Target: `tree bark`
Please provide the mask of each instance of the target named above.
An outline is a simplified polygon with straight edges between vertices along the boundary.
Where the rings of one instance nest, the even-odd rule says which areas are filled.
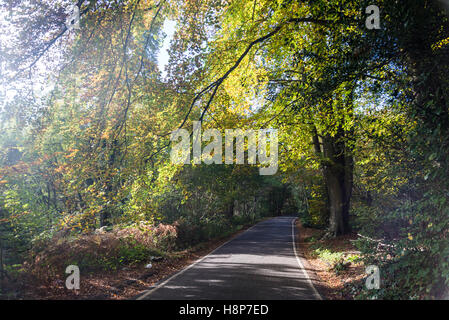
[[[333,136],[328,135],[322,138],[322,142],[320,144],[318,134],[316,128],[314,128],[313,136],[313,140],[315,151],[320,158],[328,198],[329,218],[329,231],[332,236],[342,235],[350,232],[349,217],[350,201],[352,193],[353,181],[353,159],[350,148],[345,143],[344,134],[343,130],[339,130],[337,134]]]

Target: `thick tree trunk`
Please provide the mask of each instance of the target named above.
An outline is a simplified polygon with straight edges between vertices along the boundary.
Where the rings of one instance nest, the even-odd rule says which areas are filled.
[[[344,190],[342,187],[342,182],[340,178],[335,174],[330,171],[332,170],[327,170],[326,177],[326,182],[328,191],[330,216],[329,219],[329,230],[333,235],[337,235],[344,234],[348,230],[347,220],[343,218],[346,215],[344,201]]]
[[[322,143],[319,142],[318,134],[315,128],[313,138],[315,150],[322,160],[322,169],[328,197],[329,217],[329,232],[334,236],[345,234],[350,231],[349,218],[350,201],[352,193],[353,179],[353,159],[350,151],[344,142],[344,134],[342,131],[333,136],[327,136],[322,138]]]

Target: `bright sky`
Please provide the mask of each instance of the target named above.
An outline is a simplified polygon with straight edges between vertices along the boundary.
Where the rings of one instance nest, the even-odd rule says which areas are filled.
[[[166,35],[162,47],[159,52],[157,57],[159,70],[161,71],[163,77],[165,78],[166,74],[165,69],[165,67],[168,63],[169,57],[167,52],[170,46],[170,42],[173,38],[173,37],[175,30],[176,22],[171,20],[166,20],[164,23],[163,27],[163,31]]]
[[[168,51],[170,46],[170,42],[173,38],[174,32],[175,32],[176,22],[172,20],[166,20],[163,25],[163,31],[166,35],[161,48],[157,55],[158,66],[163,78],[165,78],[166,74],[165,68],[168,63],[169,58]],[[15,90],[7,90],[7,85],[0,80],[0,113],[2,109],[2,103],[7,101],[13,98],[16,92]],[[9,41],[12,36],[11,33],[3,32],[5,28],[8,28],[9,26],[6,22],[5,18],[6,16],[6,12],[0,12],[1,29],[0,38],[3,41]],[[4,67],[0,64],[0,68]]]

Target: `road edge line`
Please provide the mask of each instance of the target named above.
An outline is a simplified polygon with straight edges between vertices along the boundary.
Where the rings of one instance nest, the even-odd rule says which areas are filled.
[[[252,229],[259,224],[268,220],[264,220],[257,223],[249,228],[243,232],[238,234],[219,246],[209,253],[178,272],[171,276],[169,278],[158,284],[153,288],[145,291],[134,300],[142,300],[156,291],[169,282],[169,281],[174,279],[205,259],[216,251],[230,242],[236,239],[246,232]]]
[[[301,261],[301,259],[298,255],[296,247],[295,232],[295,221],[297,221],[297,218],[293,218],[291,226],[292,226],[292,239],[293,249],[295,256],[300,268],[305,276],[310,286],[313,290],[315,295],[318,299],[319,300],[323,300],[322,296],[320,294],[314,285],[303,264]]]

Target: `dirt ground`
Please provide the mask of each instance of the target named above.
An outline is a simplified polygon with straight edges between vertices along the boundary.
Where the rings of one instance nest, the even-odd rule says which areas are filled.
[[[328,249],[333,252],[341,252],[346,256],[359,254],[351,242],[356,238],[356,234],[345,235],[334,239],[318,240],[324,233],[322,230],[306,228],[298,221],[297,226],[299,233],[299,242],[298,246],[300,251],[309,264],[310,271],[315,273],[317,280],[317,288],[325,299],[334,300],[353,300],[352,284],[358,284],[362,282],[364,277],[364,267],[362,263],[350,263],[345,270],[336,271],[331,269],[333,267],[318,257],[314,252],[314,248],[318,246],[324,248]]]

